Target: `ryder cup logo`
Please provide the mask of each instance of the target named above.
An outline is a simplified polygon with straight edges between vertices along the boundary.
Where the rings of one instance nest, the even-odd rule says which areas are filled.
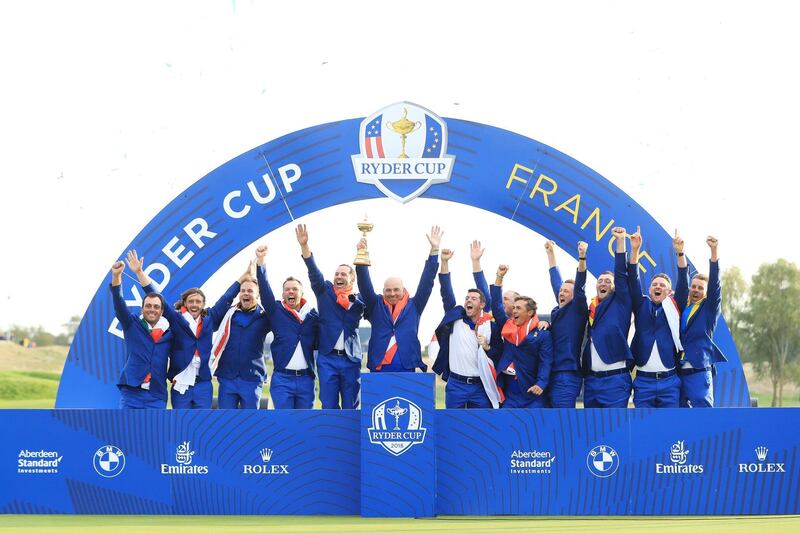
[[[614,474],[617,470],[619,466],[619,458],[617,453],[612,447],[605,445],[598,445],[591,449],[587,457],[587,466],[590,472],[597,477],[605,478]]]
[[[106,445],[98,449],[95,453],[93,459],[94,470],[101,476],[108,478],[112,478],[120,474],[123,470],[125,466],[125,455],[118,447],[111,445]]]
[[[372,426],[368,431],[371,444],[378,444],[395,456],[399,456],[416,444],[423,444],[426,428],[422,427],[422,410],[414,403],[404,398],[394,397],[384,401],[375,407],[372,412]]]
[[[421,195],[433,184],[445,183],[449,181],[455,157],[446,154],[447,142],[447,125],[442,119],[429,110],[409,102],[400,102],[382,109],[366,119],[361,124],[359,134],[360,153],[351,156],[356,179],[360,183],[374,184],[386,196],[405,203]]]

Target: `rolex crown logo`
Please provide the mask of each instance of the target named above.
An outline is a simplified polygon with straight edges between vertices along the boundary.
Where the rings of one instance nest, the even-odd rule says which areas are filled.
[[[759,461],[765,461],[769,449],[763,446],[759,446],[755,448],[755,452]]]
[[[273,450],[269,448],[265,448],[261,450],[260,449],[260,454],[262,461],[266,463],[270,461],[273,454]]]

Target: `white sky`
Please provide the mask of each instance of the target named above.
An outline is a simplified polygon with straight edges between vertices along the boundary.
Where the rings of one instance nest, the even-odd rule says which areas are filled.
[[[1,191],[0,330],[12,324],[43,325],[57,334],[69,315],[82,314],[125,245],[176,195],[216,167],[257,145],[311,125],[367,115],[395,101],[410,100],[441,115],[498,126],[541,141],[584,163],[621,187],[667,228],[681,227],[693,260],[706,258],[705,235],[718,235],[723,266],[739,265],[749,277],[761,263],[783,257],[800,263],[794,230],[800,134],[797,13],[792,2],[311,2],[181,2],[37,1],[0,3],[0,153]],[[338,263],[352,259],[358,234],[354,224],[367,211],[376,226],[370,240],[376,284],[388,274],[402,275],[414,290],[426,251],[425,232],[432,222],[445,227],[445,246],[458,249],[452,265],[457,298],[470,284],[467,242],[477,236],[487,248],[484,264],[490,274],[500,261],[512,264],[506,286],[530,294],[546,309],[556,304],[548,288],[542,236],[478,210],[417,199],[404,207],[389,199],[335,208],[308,217],[312,247],[328,275]],[[263,240],[270,245],[274,280],[291,273],[306,278],[291,228],[284,227]],[[214,299],[243,268],[241,258],[205,284]],[[420,336],[428,337],[441,314],[437,286],[425,316]],[[572,271],[575,263],[562,254],[561,265]],[[396,220],[409,221],[401,232]]]

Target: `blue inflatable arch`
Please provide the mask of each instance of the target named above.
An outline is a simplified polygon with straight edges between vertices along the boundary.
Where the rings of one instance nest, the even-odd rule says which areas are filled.
[[[472,206],[501,215],[555,241],[563,249],[574,254],[574,243],[580,240],[611,247],[611,226],[640,227],[647,237],[645,254],[641,259],[643,284],[658,272],[677,273],[670,235],[624,191],[580,162],[531,138],[486,125],[455,119],[442,119],[416,106],[420,120],[410,122],[425,128],[425,135],[410,133],[408,151],[417,150],[418,157],[381,159],[367,120],[353,119],[315,126],[277,138],[245,153],[219,167],[185,190],[151,220],[124,250],[135,248],[149,260],[148,273],[161,288],[174,296],[185,287],[202,286],[214,272],[245,247],[266,234],[302,216],[334,205],[387,196],[406,202],[417,196]],[[117,408],[119,395],[115,384],[124,360],[124,342],[114,314],[106,279],[102,281],[87,310],[66,359],[56,403],[57,408]],[[749,393],[738,354],[724,319],[720,319],[714,339],[729,360],[719,366],[715,384],[716,406],[749,406]],[[386,151],[399,141],[401,125],[378,113],[369,117],[383,132]],[[595,275],[609,268],[610,255],[589,253],[588,269]],[[124,284],[125,297],[131,307],[140,305],[141,290],[129,282]],[[365,144],[370,144],[372,160],[365,155]],[[419,139],[417,149],[411,141],[416,134]],[[700,270],[708,270],[704,258]]]

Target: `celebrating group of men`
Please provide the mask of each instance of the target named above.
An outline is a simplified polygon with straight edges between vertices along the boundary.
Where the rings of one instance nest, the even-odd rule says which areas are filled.
[[[654,275],[647,294],[641,294],[638,259],[643,241],[639,230],[628,237],[624,228],[614,228],[615,252],[614,269],[598,276],[596,296],[589,301],[585,292],[587,243],[579,242],[576,278],[563,281],[556,263],[553,241],[545,243],[551,283],[557,302],[548,322],[539,320],[534,299],[502,288],[508,265],[499,265],[494,284],[489,287],[480,264],[483,250],[476,240],[469,249],[476,288],[468,290],[463,305],[457,306],[448,269],[454,251],[440,248],[443,231],[435,225],[427,237],[430,247],[416,292],[411,296],[399,277],[387,278],[382,293],[375,293],[367,265],[339,264],[331,281],[325,280],[309,247],[308,229],[301,223],[295,231],[318,309],[305,300],[302,282],[292,276],[283,281],[281,298],[277,300],[266,275],[267,246],[256,248],[256,258],[213,306],[205,309],[205,294],[196,287],[184,292],[174,307],[167,306],[144,270],[144,260],[131,250],[126,261],[146,293],[140,317],[130,312],[122,298],[121,277],[126,264],[120,260],[112,266],[111,290],[116,314],[125,336],[126,360],[118,383],[122,408],[165,408],[170,384],[172,408],[212,408],[212,375],[219,381],[218,402],[219,408],[258,408],[266,375],[263,348],[267,333],[272,331],[271,355],[274,369],[270,381],[270,393],[275,409],[312,409],[317,378],[322,409],[359,408],[362,352],[358,326],[362,317],[372,324],[366,367],[372,372],[427,372],[418,336],[419,323],[438,274],[444,313],[428,352],[435,357],[433,369],[446,383],[446,408],[574,407],[582,387],[585,407],[627,407],[632,390],[635,407],[712,407],[714,364],[726,360],[712,340],[721,302],[716,238],[706,239],[711,252],[709,275],[696,274],[690,282],[683,240],[676,234],[673,242],[679,271],[674,292],[668,274]],[[628,340],[632,314],[636,333],[630,345]],[[630,260],[626,252],[626,237],[631,240]],[[366,250],[366,239],[360,239],[358,250]]]

